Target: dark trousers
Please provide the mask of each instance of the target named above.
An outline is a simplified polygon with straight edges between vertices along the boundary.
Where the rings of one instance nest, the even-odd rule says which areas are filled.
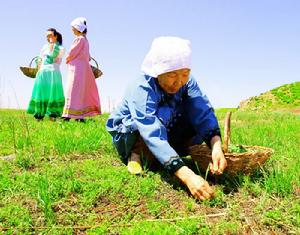
[[[156,164],[157,160],[149,149],[140,135],[138,131],[127,133],[118,133],[115,131],[110,133],[113,138],[113,142],[122,160],[126,165],[132,152],[142,156],[142,157],[147,159],[147,160]],[[188,147],[192,145],[198,144],[203,142],[199,136],[197,135],[195,130],[191,124],[187,120],[183,115],[169,130],[168,135],[168,143],[172,146],[179,156],[188,156]]]

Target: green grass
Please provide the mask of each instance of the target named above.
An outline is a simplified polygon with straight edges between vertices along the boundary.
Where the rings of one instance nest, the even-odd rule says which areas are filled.
[[[252,97],[248,100],[250,101],[241,109],[256,110],[281,110],[296,109],[300,107],[300,82],[293,82],[295,83],[287,84],[283,85],[275,88],[258,96]]]
[[[280,103],[285,104],[291,104],[300,105],[300,82],[294,82],[296,83],[288,84],[287,84],[271,90],[271,93],[278,99]]]
[[[300,117],[289,113],[256,112],[238,111],[232,108],[231,142],[235,144],[256,145],[271,147],[275,152],[263,168],[259,169],[250,176],[241,175],[234,177],[225,176],[215,177],[208,177],[210,184],[214,185],[216,196],[213,200],[202,202],[193,199],[185,188],[173,177],[163,172],[148,171],[140,176],[131,176],[119,159],[111,143],[111,138],[105,129],[106,114],[84,123],[53,121],[36,122],[33,118],[22,111],[4,110],[0,111],[0,233],[9,234],[30,234],[34,233],[49,234],[72,234],[76,233],[99,234],[115,233],[126,234],[239,234],[250,233],[300,233],[300,141]],[[227,109],[221,109],[216,111],[222,127]],[[3,160],[11,155],[12,160]],[[201,174],[205,178],[205,171]]]

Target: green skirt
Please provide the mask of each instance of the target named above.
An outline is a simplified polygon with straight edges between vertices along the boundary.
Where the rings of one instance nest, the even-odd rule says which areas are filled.
[[[38,72],[36,77],[32,94],[28,109],[27,108],[27,113],[32,114],[37,118],[43,118],[44,116],[57,117],[61,117],[64,106],[65,100],[63,90],[62,82],[62,78],[61,74],[59,70],[51,69],[46,68]]]

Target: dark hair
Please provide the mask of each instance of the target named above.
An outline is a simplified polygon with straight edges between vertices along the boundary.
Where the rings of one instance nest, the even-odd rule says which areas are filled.
[[[54,28],[50,28],[46,31],[50,31],[54,33],[54,37],[55,35],[57,39],[57,42],[60,44],[58,45],[62,45],[63,40],[62,37],[61,33],[60,33]]]
[[[87,34],[87,28],[81,33]],[[84,21],[84,25],[86,25],[86,21]]]

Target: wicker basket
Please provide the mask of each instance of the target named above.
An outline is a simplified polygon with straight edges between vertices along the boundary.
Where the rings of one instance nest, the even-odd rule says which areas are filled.
[[[91,66],[93,73],[95,77],[95,79],[96,79],[103,75],[103,73],[99,68],[97,61],[95,59],[91,57],[91,60],[93,60],[96,66],[96,67],[92,65]]]
[[[32,67],[32,62],[37,58],[39,57],[36,57],[38,56],[34,57],[31,61],[29,65],[29,67],[20,66],[20,69],[23,73],[25,75],[28,77],[33,78],[35,78],[38,71],[38,68],[36,67]]]
[[[230,120],[231,112],[227,112],[225,120],[224,133],[224,142],[223,149],[224,155],[227,161],[227,167],[224,172],[226,172],[232,175],[236,175],[238,173],[250,174],[254,170],[264,164],[267,159],[271,156],[274,151],[270,148],[258,146],[249,146],[241,145],[247,151],[242,153],[228,152],[228,147],[230,143]],[[210,163],[212,158],[211,154],[211,150],[209,148],[205,143],[201,145],[194,145],[189,148],[189,153],[193,159],[193,160],[197,162],[201,170],[206,171]]]

